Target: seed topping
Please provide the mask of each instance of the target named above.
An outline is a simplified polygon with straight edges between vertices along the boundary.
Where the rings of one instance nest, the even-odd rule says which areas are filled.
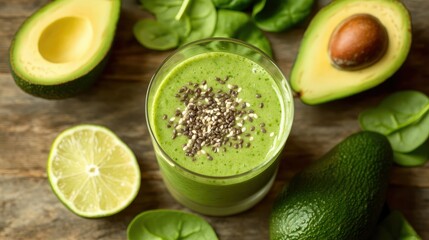
[[[188,139],[186,144],[182,148],[186,156],[191,157],[194,162],[196,154],[203,154],[210,161],[215,158],[202,147],[210,149],[214,154],[227,151],[227,147],[232,147],[238,150],[244,147],[249,148],[254,138],[252,134],[256,133],[254,125],[250,126],[250,132],[246,132],[247,128],[243,125],[248,121],[251,122],[258,117],[253,109],[246,110],[251,104],[238,97],[242,89],[239,85],[227,84],[226,92],[222,89],[216,90],[207,84],[209,80],[204,80],[200,83],[190,82],[178,90],[175,96],[183,103],[183,108],[177,108],[170,119],[165,113],[162,117],[163,121],[168,119],[167,128],[174,126],[171,138],[174,140],[179,136],[184,136]],[[216,77],[214,80],[220,84],[225,84],[231,77],[227,76],[224,78]],[[260,129],[264,134],[266,131],[265,124],[261,123]],[[256,94],[255,98],[261,98],[261,94]],[[263,102],[259,107],[263,108]]]

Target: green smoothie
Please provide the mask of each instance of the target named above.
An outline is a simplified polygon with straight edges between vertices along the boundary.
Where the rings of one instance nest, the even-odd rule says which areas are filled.
[[[275,176],[278,163],[276,159],[284,144],[291,119],[286,118],[291,99],[285,99],[285,94],[269,72],[260,65],[246,57],[232,53],[222,52],[207,52],[190,57],[174,66],[160,81],[152,95],[148,116],[155,143],[157,157],[164,180],[171,193],[178,201],[192,209],[210,215],[225,215],[241,211],[256,203],[268,190]]]

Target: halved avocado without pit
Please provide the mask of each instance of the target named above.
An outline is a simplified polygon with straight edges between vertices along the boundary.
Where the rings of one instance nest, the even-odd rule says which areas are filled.
[[[321,9],[312,20],[304,35],[299,51],[290,75],[291,86],[298,94],[303,102],[312,105],[330,101],[358,93],[378,85],[394,74],[404,62],[408,54],[411,43],[411,24],[409,12],[401,2],[396,0],[336,0]]]
[[[59,99],[73,96],[89,88],[103,70],[114,38],[116,27],[120,14],[120,0],[57,0],[47,4],[32,15],[24,22],[15,35],[10,48],[10,56],[9,60],[11,72],[17,85],[26,92],[39,97],[50,99]]]

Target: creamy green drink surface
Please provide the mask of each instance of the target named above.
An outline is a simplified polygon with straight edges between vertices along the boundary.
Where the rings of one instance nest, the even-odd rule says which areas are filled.
[[[221,52],[212,52],[198,55],[190,58],[177,65],[162,82],[155,95],[153,106],[154,110],[150,113],[154,123],[153,128],[154,135],[163,151],[174,161],[179,165],[193,172],[208,176],[230,176],[246,172],[275,157],[280,138],[278,133],[283,131],[284,121],[284,106],[277,86],[269,73],[260,66],[252,61],[239,55]],[[205,116],[191,116],[202,112]]]

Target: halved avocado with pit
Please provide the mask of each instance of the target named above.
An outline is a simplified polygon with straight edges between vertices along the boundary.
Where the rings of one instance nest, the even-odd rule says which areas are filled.
[[[89,88],[102,71],[107,60],[107,56],[113,41],[117,24],[120,14],[120,0],[57,0],[46,5],[29,17],[18,30],[11,44],[9,61],[11,72],[17,85],[26,92],[42,98],[55,99],[71,97]]]
[[[402,3],[396,0],[336,0],[319,11],[310,24],[301,43],[299,51],[291,72],[290,79],[293,90],[297,92],[303,102],[307,104],[317,104],[345,97],[368,89],[380,84],[396,72],[406,59],[411,45],[411,25],[409,12]]]

